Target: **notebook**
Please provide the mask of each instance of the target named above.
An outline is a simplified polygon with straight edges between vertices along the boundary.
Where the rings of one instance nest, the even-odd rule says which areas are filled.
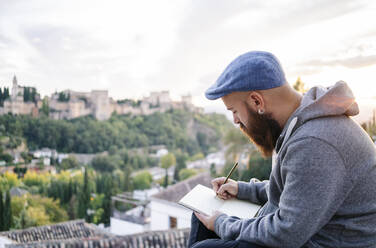
[[[261,206],[250,202],[237,199],[224,200],[217,197],[215,192],[211,188],[198,184],[179,201],[179,204],[194,211],[210,216],[216,210],[223,212],[230,216],[235,216],[241,218],[254,218]]]

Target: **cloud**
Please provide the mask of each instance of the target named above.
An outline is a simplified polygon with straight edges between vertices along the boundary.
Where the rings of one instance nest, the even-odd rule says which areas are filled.
[[[182,94],[191,93],[197,103],[205,104],[204,92],[216,79],[228,63],[238,55],[249,50],[260,49],[268,50],[282,56],[289,71],[316,74],[323,66],[341,65],[353,68],[373,63],[374,59],[369,52],[369,46],[360,47],[351,54],[341,54],[359,37],[355,34],[345,43],[342,36],[331,39],[321,36],[320,30],[327,28],[329,22],[335,29],[339,25],[332,21],[341,18],[356,20],[355,13],[362,13],[371,4],[363,0],[305,1],[292,0],[278,1],[239,0],[235,1],[221,0],[192,1],[188,0],[130,1],[113,0],[105,3],[93,0],[74,1],[15,0],[0,2],[0,82],[10,81],[13,73],[35,84],[44,94],[67,88],[89,91],[98,88],[108,88],[114,98],[139,97],[156,90],[168,90],[176,97]],[[307,30],[312,26],[317,26],[312,33],[306,33],[302,35],[301,31]],[[346,44],[329,54],[332,45]],[[322,41],[322,47],[314,47],[318,40]],[[309,56],[302,52],[310,52],[315,56]],[[374,28],[366,31],[370,33],[375,32]],[[298,60],[298,55],[304,59]]]
[[[314,67],[331,66],[342,66],[353,69],[370,66],[376,64],[376,55],[363,56],[359,55],[361,56],[357,56],[348,58],[329,60],[314,60],[308,61],[302,64],[304,66]]]

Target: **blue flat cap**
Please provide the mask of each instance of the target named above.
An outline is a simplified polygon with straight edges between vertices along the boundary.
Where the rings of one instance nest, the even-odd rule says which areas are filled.
[[[241,91],[264,90],[278,87],[286,83],[285,75],[278,59],[272,53],[261,51],[252,51],[241,55],[229,64],[214,84],[205,92],[205,96],[210,100],[214,100],[236,91]]]

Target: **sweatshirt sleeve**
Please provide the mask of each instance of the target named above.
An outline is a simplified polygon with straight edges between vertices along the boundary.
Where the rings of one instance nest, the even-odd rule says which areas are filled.
[[[347,193],[351,190],[352,184],[351,180],[347,180],[346,170],[341,156],[333,146],[321,140],[311,137],[295,141],[288,146],[280,168],[281,172],[280,179],[284,187],[280,199],[277,210],[273,213],[250,219],[240,219],[223,214],[217,217],[215,224],[215,232],[223,239],[233,239],[245,241],[269,247],[287,247],[291,248],[303,246],[307,241],[327,223],[335,213],[346,197]]]
[[[237,198],[241,200],[246,200],[256,204],[263,205],[268,199],[267,193],[269,184],[269,181],[267,180],[262,181],[262,182],[255,178],[253,178],[248,182],[238,181],[238,193]]]

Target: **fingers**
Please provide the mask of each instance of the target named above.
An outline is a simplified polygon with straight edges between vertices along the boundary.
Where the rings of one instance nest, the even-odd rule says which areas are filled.
[[[206,216],[194,211],[194,213],[196,216],[203,224],[206,223]]]
[[[225,184],[220,186],[220,187],[217,192],[217,195],[221,198],[227,200],[225,199],[230,199],[235,197],[235,192],[234,185],[231,183],[227,183]]]
[[[228,182],[227,184],[221,185],[218,190],[217,193],[220,195],[224,195],[225,192],[230,193],[231,193],[231,188],[232,184],[231,186]]]
[[[221,178],[216,178],[211,181],[212,187],[213,185],[213,189],[216,193],[218,190],[225,180],[225,177],[219,177]]]

